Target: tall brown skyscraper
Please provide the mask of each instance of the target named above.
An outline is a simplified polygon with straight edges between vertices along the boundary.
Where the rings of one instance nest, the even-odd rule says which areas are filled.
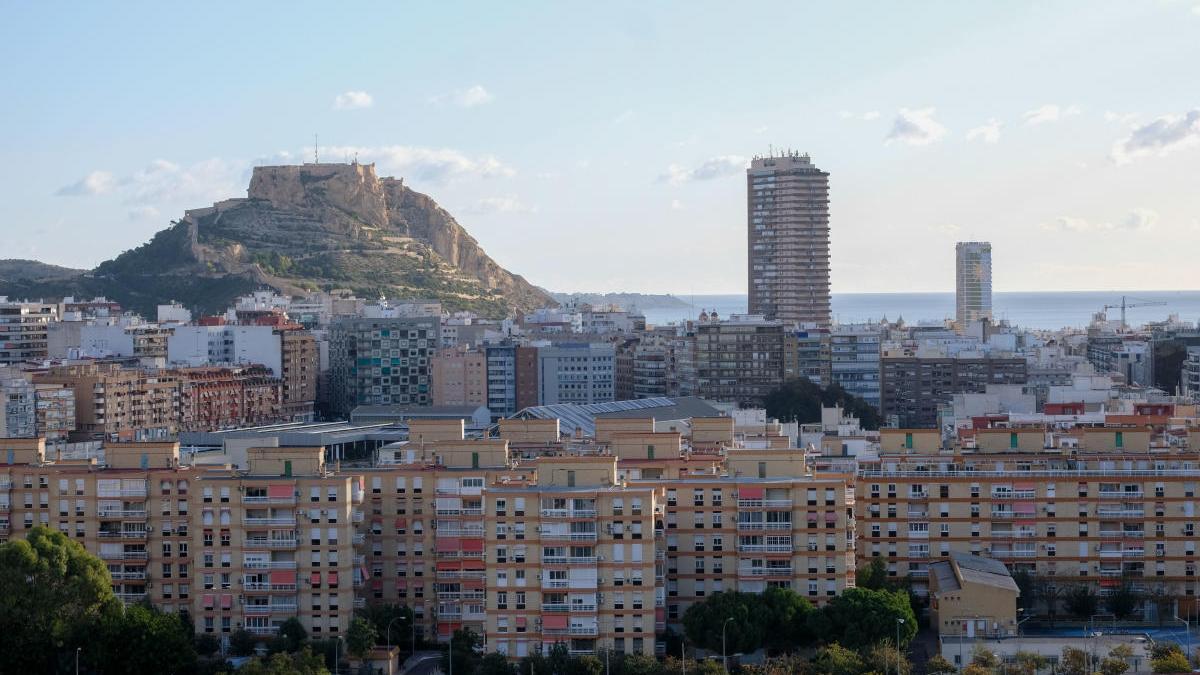
[[[814,324],[819,327],[828,327],[831,321],[830,278],[830,237],[828,203],[828,174],[815,167],[807,154],[788,152],[779,156],[755,157],[747,173],[748,217],[748,290],[749,312],[790,323]]]

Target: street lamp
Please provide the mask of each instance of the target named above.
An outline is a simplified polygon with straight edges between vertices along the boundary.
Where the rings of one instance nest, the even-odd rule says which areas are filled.
[[[681,637],[681,667],[682,675],[686,675],[686,636]]]
[[[1019,620],[1018,620],[1016,625],[1017,639],[1017,652],[1020,653],[1022,645],[1021,638],[1021,625],[1025,622],[1035,617],[1031,615]],[[1025,610],[1021,610],[1017,610],[1020,612]]]
[[[390,648],[391,644],[390,637],[390,632],[392,625],[394,622],[404,617],[401,616],[396,616],[391,619],[387,625],[386,630],[386,644],[388,651],[390,660]]]
[[[732,617],[725,620],[722,625],[722,656],[723,668],[726,673],[728,673],[726,641],[726,625],[734,619]]]
[[[901,675],[901,658],[900,635],[900,627],[906,621],[902,618],[896,618],[896,646],[897,668],[897,675]]]
[[[1187,648],[1187,657],[1190,664],[1191,658],[1191,652],[1190,621],[1179,617],[1174,615],[1174,620],[1181,622],[1185,625],[1185,632]]]
[[[81,647],[77,647],[75,651],[75,675],[79,675],[79,660],[81,649]]]
[[[454,631],[452,625],[449,633],[448,650],[448,675],[453,675],[453,637]]]

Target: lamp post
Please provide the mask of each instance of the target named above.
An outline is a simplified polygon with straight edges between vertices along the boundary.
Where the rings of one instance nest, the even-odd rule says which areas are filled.
[[[454,631],[452,627],[449,634],[448,649],[448,675],[453,675],[453,635]]]
[[[726,644],[726,625],[734,619],[732,617],[725,620],[722,625],[722,658],[724,673],[728,673],[727,653]]]
[[[386,644],[390,659],[390,648],[391,644],[390,637],[390,631],[393,623],[403,617],[397,616],[391,619],[387,625],[386,630]]]
[[[686,636],[681,639],[681,667],[682,675],[686,675]]]
[[[75,651],[75,675],[79,675],[79,659],[81,651],[81,647],[77,647]]]
[[[1185,632],[1187,648],[1187,652],[1186,655],[1190,664],[1191,658],[1191,652],[1190,621],[1186,619],[1181,618],[1176,615],[1173,619],[1180,622],[1185,625]]]
[[[1022,645],[1021,636],[1021,625],[1025,622],[1035,617],[1031,615],[1019,620],[1018,620],[1016,625],[1017,639],[1017,652],[1020,653]]]
[[[896,643],[897,675],[901,675],[901,659],[900,634],[900,627],[906,621],[902,618],[896,618]]]

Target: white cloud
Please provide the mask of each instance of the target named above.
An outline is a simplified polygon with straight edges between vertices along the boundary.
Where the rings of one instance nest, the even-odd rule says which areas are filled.
[[[112,190],[116,183],[115,178],[111,172],[97,170],[91,172],[81,179],[71,184],[61,187],[55,194],[61,196],[79,196],[104,194]]]
[[[1118,123],[1124,125],[1132,125],[1140,115],[1137,113],[1120,113],[1112,111],[1106,111],[1104,114],[1104,119],[1109,122]]]
[[[1174,150],[1200,142],[1200,107],[1181,115],[1168,115],[1162,116],[1146,124],[1133,128],[1128,136],[1115,142],[1110,155],[1112,160],[1119,164],[1126,163],[1137,157],[1151,155],[1164,155]]]
[[[683,210],[684,206],[682,202],[677,199],[673,199],[670,204],[670,209],[676,211]]]
[[[1055,122],[1070,116],[1079,115],[1082,111],[1078,106],[1072,105],[1063,107],[1056,104],[1047,104],[1040,107],[1025,112],[1023,116],[1026,125],[1036,125],[1051,122]]]
[[[430,103],[439,104],[447,103],[465,108],[469,108],[487,104],[494,100],[494,96],[482,85],[477,84],[465,89],[460,89],[447,93],[434,96],[429,99]]]
[[[727,155],[709,158],[694,168],[688,168],[674,164],[669,166],[666,173],[660,176],[658,180],[674,185],[679,185],[691,181],[709,180],[737,174],[745,170],[748,161],[743,157],[734,155]]]
[[[392,145],[371,147],[333,146],[320,148],[321,155],[337,159],[356,156],[361,163],[376,162],[384,175],[390,173],[434,182],[438,182],[453,178],[470,176],[487,178],[496,177],[509,177],[515,175],[515,170],[491,155],[470,156],[454,149]]]
[[[125,195],[125,203],[133,205],[147,205],[152,206],[164,204],[189,205],[204,204],[233,196],[244,190],[241,177],[244,172],[244,164],[213,158],[185,167],[163,159],[155,160],[145,167],[120,181],[120,189]]]
[[[1115,222],[1101,221],[1090,221],[1084,218],[1069,216],[1061,216],[1050,222],[1041,224],[1043,230],[1080,233],[1121,231],[1128,232],[1145,232],[1154,228],[1159,220],[1159,214],[1151,208],[1136,208],[1131,211],[1123,218]]]
[[[966,139],[969,141],[979,140],[985,143],[994,144],[998,142],[1000,138],[1000,132],[1003,125],[997,120],[993,118],[986,123],[980,126],[970,129],[966,134]]]
[[[911,145],[926,145],[940,140],[946,133],[946,128],[934,119],[935,108],[911,109],[903,108],[898,113],[893,122],[892,128],[885,138],[886,143],[901,142]]]
[[[845,110],[844,110],[839,113],[839,116],[843,119],[852,119],[864,121],[873,121],[881,117],[880,111],[868,111],[860,114]]]
[[[160,215],[159,209],[149,205],[142,205],[131,208],[128,212],[128,218],[132,221],[159,219]]]
[[[345,110],[367,108],[373,105],[373,97],[368,93],[364,91],[347,91],[336,96],[334,102],[334,109],[341,110]]]
[[[519,198],[513,195],[482,198],[473,205],[464,210],[465,212],[483,215],[501,213],[537,213],[537,207],[524,204]]]

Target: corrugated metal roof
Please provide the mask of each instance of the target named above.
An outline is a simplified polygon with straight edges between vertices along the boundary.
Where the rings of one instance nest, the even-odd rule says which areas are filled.
[[[653,418],[657,420],[667,420],[720,415],[719,411],[698,397],[684,397],[678,398],[658,397],[654,398],[587,404],[557,404],[529,407],[522,410],[512,416],[516,419],[559,419],[563,432],[572,434],[577,427],[586,436],[594,436],[596,418]]]

